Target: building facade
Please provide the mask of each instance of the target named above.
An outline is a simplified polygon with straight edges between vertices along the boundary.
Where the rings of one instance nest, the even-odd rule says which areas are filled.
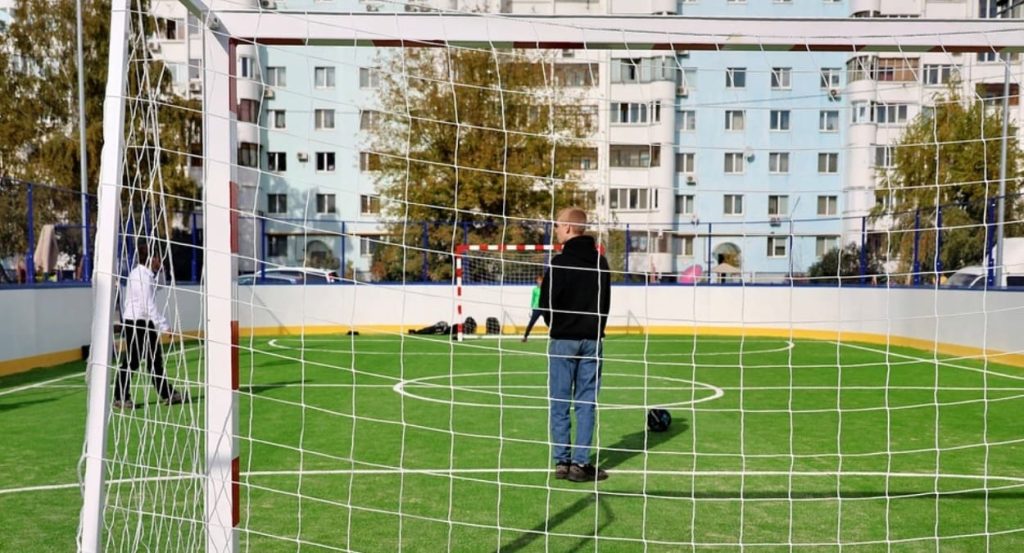
[[[845,53],[592,51],[562,51],[559,64],[584,68],[587,76],[571,84],[597,119],[594,158],[582,160],[579,169],[596,219],[626,234],[629,272],[668,275],[732,266],[746,281],[776,282],[803,271],[834,246],[863,240],[867,215],[876,204],[877,179],[904,127],[950,79],[959,78],[965,93],[1002,94],[1003,63],[997,56],[969,54],[852,55]],[[258,262],[298,266],[312,259],[343,262],[359,280],[369,279],[370,260],[380,233],[380,201],[365,133],[374,127],[380,53],[371,48],[243,46],[237,48],[239,172],[243,203],[255,216],[243,219],[242,270],[255,270]],[[631,14],[772,17],[902,17],[965,18],[995,16],[995,0],[682,0],[478,0],[438,0],[402,3],[367,0],[252,0],[252,9],[356,11],[385,11],[430,9],[487,11],[514,14]],[[159,20],[151,48],[165,59],[181,94],[201,94],[199,27],[175,1],[159,0],[152,10]],[[1012,117],[1021,120],[1019,93],[1013,84]],[[1019,82],[1020,59],[1012,61]]]

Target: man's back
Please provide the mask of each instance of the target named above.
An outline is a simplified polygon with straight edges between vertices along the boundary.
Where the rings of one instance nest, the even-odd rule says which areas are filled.
[[[545,319],[550,329],[549,334],[552,339],[597,339],[603,337],[610,305],[610,275],[607,260],[597,250],[594,239],[589,236],[578,236],[565,243],[561,254],[552,259],[551,267],[545,275],[541,289],[540,308],[545,310]]]

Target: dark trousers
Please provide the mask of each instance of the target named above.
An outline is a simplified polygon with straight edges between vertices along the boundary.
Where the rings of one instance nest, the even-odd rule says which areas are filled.
[[[527,326],[524,334],[524,338],[528,337],[533,327],[538,320],[542,317],[543,311],[540,309],[533,309],[532,312],[531,317]]]
[[[114,392],[114,399],[118,401],[131,399],[131,383],[132,373],[139,371],[140,360],[145,360],[152,377],[153,384],[162,399],[168,399],[174,391],[171,385],[165,379],[162,349],[159,339],[159,333],[153,323],[147,320],[126,320],[123,324],[126,340],[126,351],[122,358]]]

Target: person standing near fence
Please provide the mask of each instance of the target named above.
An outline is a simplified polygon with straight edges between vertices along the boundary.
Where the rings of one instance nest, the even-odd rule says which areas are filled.
[[[113,407],[119,409],[133,409],[135,405],[131,398],[131,375],[139,370],[140,360],[144,359],[152,376],[152,382],[164,405],[180,404],[187,401],[165,378],[161,340],[160,335],[170,330],[166,320],[157,307],[156,296],[156,276],[160,272],[162,261],[159,255],[151,255],[146,244],[140,244],[136,252],[138,264],[129,274],[123,291],[122,316],[126,350],[122,356],[115,387]]]
[[[543,313],[540,307],[541,286],[543,282],[543,274],[536,276],[536,283],[532,290],[531,303],[531,316],[521,341],[525,343],[527,341],[531,331],[536,322],[540,319]]]
[[[584,234],[587,222],[586,212],[578,208],[566,208],[559,212],[555,226],[556,238],[563,246],[561,254],[553,258],[550,267],[543,277],[539,304],[549,329],[548,363],[549,367],[549,415],[552,456],[556,464],[554,477],[577,482],[591,482],[607,479],[607,473],[590,463],[590,447],[594,430],[601,375],[602,346],[610,303],[610,275],[608,261],[598,250],[594,238]],[[570,439],[571,428],[570,406],[574,410],[576,421],[575,442]]]

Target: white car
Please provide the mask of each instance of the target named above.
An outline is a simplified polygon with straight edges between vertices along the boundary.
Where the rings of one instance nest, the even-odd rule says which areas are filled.
[[[310,284],[323,283],[334,283],[341,282],[341,275],[336,271],[305,267],[276,267],[254,272],[257,277],[287,277],[294,278],[298,284],[308,283]]]

